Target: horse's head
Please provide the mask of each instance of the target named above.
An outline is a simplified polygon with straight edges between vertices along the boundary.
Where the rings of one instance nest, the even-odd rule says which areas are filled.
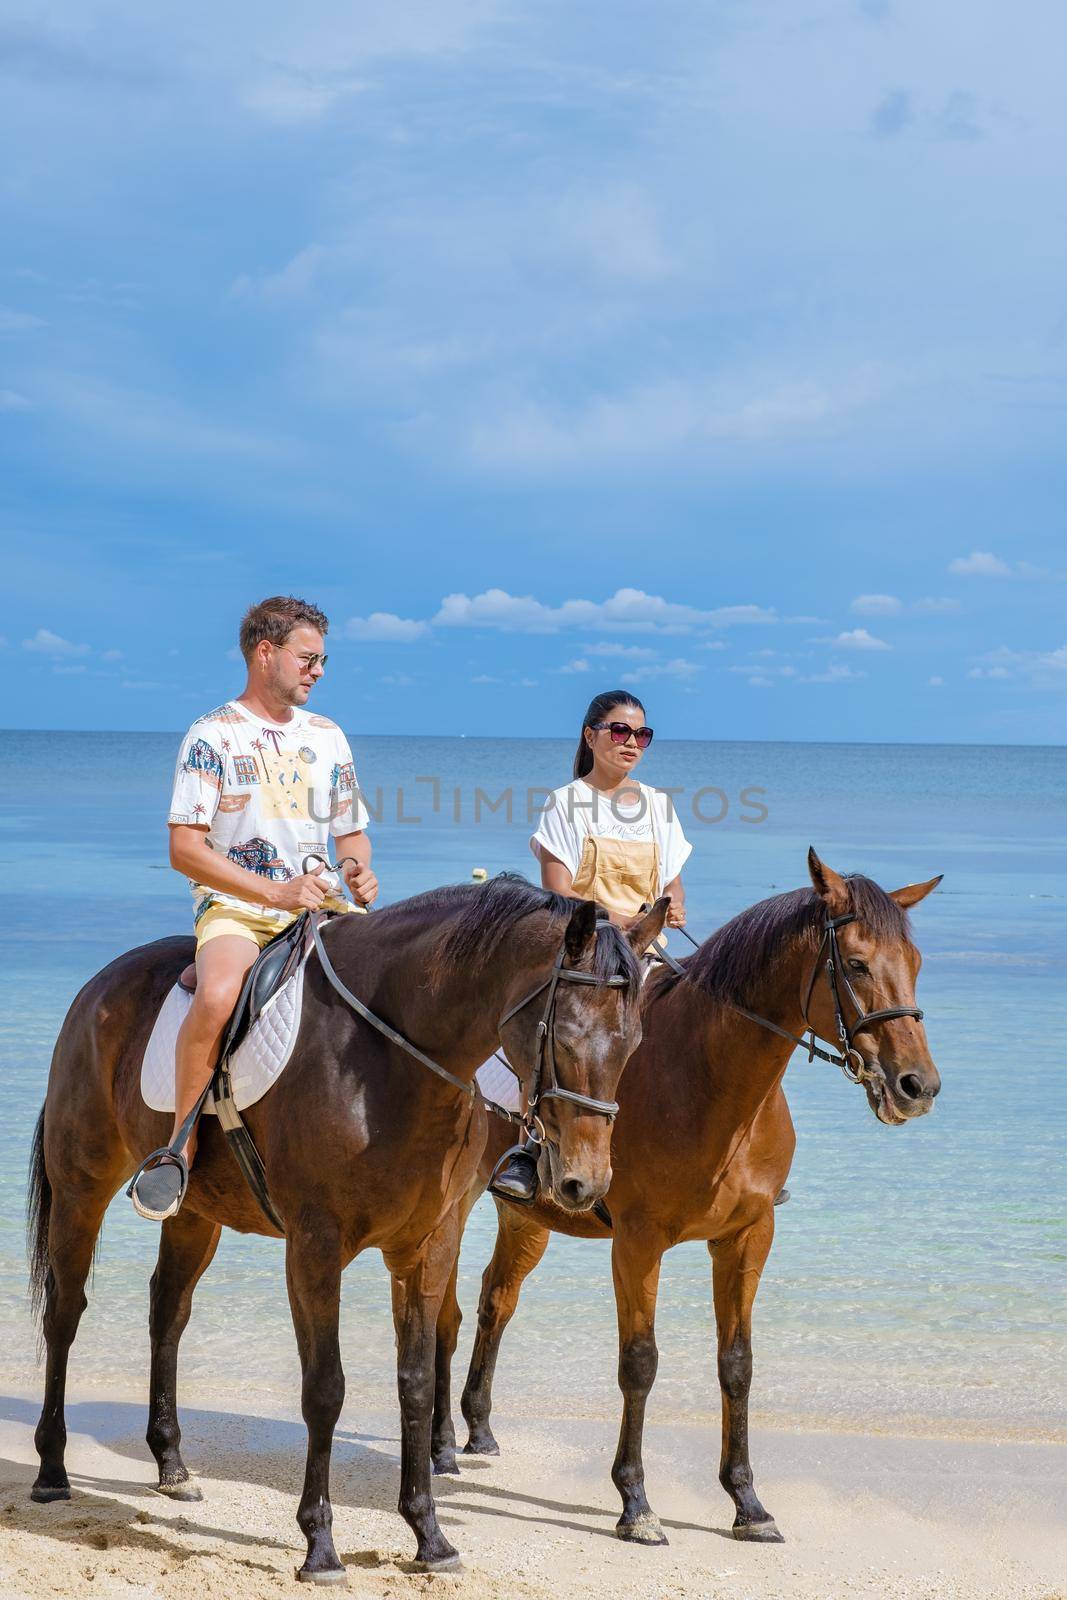
[[[545,1000],[522,1005],[503,1024],[500,1036],[508,1057],[523,1077],[538,1134],[543,1134],[538,1174],[543,1188],[566,1211],[586,1210],[605,1194],[611,1182],[610,1145],[617,1087],[625,1064],[641,1040],[640,958],[663,928],[670,901],[664,896],[626,932],[599,918],[593,902],[581,902],[571,914],[564,933],[559,977]]]
[[[884,1124],[898,1124],[930,1111],[942,1084],[930,1053],[920,1013],[916,1014],[915,988],[922,957],[910,937],[907,910],[925,898],[941,882],[941,876],[886,893],[867,878],[841,876],[810,850],[808,860],[812,883],[825,908],[826,924],[815,969],[805,981],[805,1021],[824,1039],[847,1046],[858,1077],[863,1082],[872,1110]],[[841,1040],[839,1023],[843,1021],[847,1037]],[[905,1015],[878,1016],[887,1012]]]

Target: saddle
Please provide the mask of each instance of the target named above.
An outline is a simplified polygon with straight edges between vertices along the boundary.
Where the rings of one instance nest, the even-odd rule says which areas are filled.
[[[224,1034],[218,1061],[223,1062],[237,1050],[254,1022],[271,999],[296,971],[310,943],[311,934],[309,914],[306,910],[264,946],[246,976]],[[190,993],[196,993],[196,967],[191,963],[181,974],[178,981],[181,988]]]

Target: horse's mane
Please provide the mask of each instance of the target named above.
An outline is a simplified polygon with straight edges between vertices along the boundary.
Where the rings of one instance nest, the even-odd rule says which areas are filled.
[[[504,872],[480,885],[461,884],[435,889],[405,901],[391,910],[456,911],[456,915],[429,962],[429,978],[434,986],[461,968],[472,978],[486,968],[507,936],[535,911],[546,911],[560,922],[561,940],[567,919],[583,903],[576,898],[537,887],[520,875]],[[592,970],[598,978],[624,976],[632,993],[640,988],[641,967],[626,936],[612,923],[598,922]]]
[[[755,1001],[754,989],[774,963],[801,945],[813,949],[825,915],[825,904],[812,888],[802,888],[770,897],[740,913],[707,938],[694,955],[683,962],[687,979],[717,1000],[749,1006]],[[908,914],[875,881],[858,874],[846,875],[851,910],[879,941],[910,938]],[[655,983],[654,993],[658,996],[675,987],[680,977],[665,968]]]

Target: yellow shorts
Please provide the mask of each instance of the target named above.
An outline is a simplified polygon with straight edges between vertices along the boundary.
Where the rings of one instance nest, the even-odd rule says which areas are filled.
[[[234,936],[249,940],[261,949],[294,920],[299,913],[286,914],[284,918],[267,916],[250,905],[246,910],[223,904],[208,907],[195,924],[197,953],[208,942],[219,937]],[[328,896],[323,902],[323,909],[338,912],[352,912],[365,909],[348,901]]]

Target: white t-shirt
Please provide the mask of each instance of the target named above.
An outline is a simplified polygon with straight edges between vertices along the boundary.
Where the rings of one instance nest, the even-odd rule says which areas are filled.
[[[198,719],[189,730],[179,751],[168,822],[208,827],[207,844],[240,865],[273,881],[288,881],[300,873],[307,854],[327,855],[327,839],[365,829],[368,817],[357,786],[351,749],[340,728],[328,718],[295,707],[291,721],[280,725],[255,715],[238,701],[231,701]],[[191,881],[197,919],[213,904],[249,910],[253,903]],[[256,905],[255,909],[284,923],[289,913]]]
[[[635,781],[614,796],[606,796],[591,787],[581,778],[554,791],[529,845],[539,860],[542,846],[566,866],[573,876],[577,871],[587,836],[616,840],[654,841],[658,845],[660,876],[657,894],[678,875],[693,849],[685,838],[670,795]],[[641,797],[633,806],[621,803],[637,788]]]

